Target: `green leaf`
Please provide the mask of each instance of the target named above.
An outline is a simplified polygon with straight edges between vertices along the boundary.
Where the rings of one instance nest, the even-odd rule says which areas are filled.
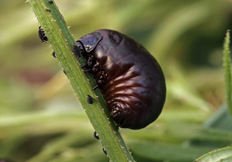
[[[207,152],[211,149],[208,147],[199,147],[185,146],[170,144],[164,144],[152,142],[142,142],[144,143],[138,142],[134,142],[130,144],[131,149],[133,153],[140,156],[141,157],[154,161],[163,161],[182,162],[187,162],[192,161],[198,157],[206,152]]]
[[[196,162],[231,162],[232,160],[232,147],[227,147],[225,148],[219,149],[208,153],[202,156],[195,161]]]
[[[208,119],[204,124],[204,127],[209,128],[216,128],[222,130],[230,130],[231,132],[232,128],[232,119],[229,113],[228,114],[228,110],[226,106],[227,105],[223,105],[217,112],[213,114],[213,116]]]
[[[223,55],[224,68],[225,78],[226,91],[227,103],[228,110],[231,116],[232,116],[232,112],[231,93],[231,66],[230,49],[229,50],[230,38],[230,32],[228,29],[226,35],[225,39]]]

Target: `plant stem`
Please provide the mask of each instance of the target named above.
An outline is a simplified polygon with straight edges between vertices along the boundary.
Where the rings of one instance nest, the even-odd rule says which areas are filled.
[[[80,66],[84,64],[85,61],[82,57],[78,58],[74,55],[73,48],[76,43],[71,34],[65,22],[54,1],[53,3],[49,3],[49,0],[28,0],[31,5],[37,18],[45,32],[48,39],[57,55],[60,64],[63,68],[66,73],[69,80],[87,115],[94,128],[98,134],[110,160],[122,162],[127,161],[134,161],[121,136],[117,129],[113,121],[109,118],[109,114],[106,107],[105,102],[99,90],[94,91],[90,88],[96,84],[94,80],[90,74],[85,75],[82,70]],[[88,104],[87,99],[87,95],[92,96],[93,100],[93,104]]]

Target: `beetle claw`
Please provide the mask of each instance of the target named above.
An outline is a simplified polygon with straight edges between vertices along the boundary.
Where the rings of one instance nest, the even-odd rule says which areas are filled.
[[[88,70],[84,70],[84,73],[87,73],[91,71],[90,69],[86,69]]]
[[[80,67],[83,68],[87,67],[87,63],[83,65]]]
[[[99,88],[98,84],[97,84],[91,89],[96,90],[98,88]]]

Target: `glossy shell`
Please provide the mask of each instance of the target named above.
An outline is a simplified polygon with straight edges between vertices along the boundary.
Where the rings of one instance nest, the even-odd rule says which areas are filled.
[[[111,30],[98,30],[80,38],[77,42],[85,47],[83,54],[87,61],[87,67],[94,76],[105,98],[110,115],[119,126],[124,128],[139,129],[145,127],[157,118],[161,112],[165,101],[166,93],[165,79],[162,71],[158,63],[155,59],[147,50],[134,40],[118,32]]]

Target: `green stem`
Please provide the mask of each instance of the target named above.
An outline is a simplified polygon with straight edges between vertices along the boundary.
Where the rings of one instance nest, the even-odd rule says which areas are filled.
[[[53,3],[49,3],[49,0],[28,0],[31,5],[37,18],[45,32],[48,39],[57,55],[61,65],[67,74],[67,76],[75,92],[87,114],[91,123],[98,134],[105,149],[106,149],[108,157],[113,161],[117,161],[121,162],[128,161],[134,161],[133,159],[114,123],[109,117],[109,114],[106,107],[105,102],[99,90],[94,91],[90,88],[96,84],[94,80],[90,74],[85,75],[82,70],[80,66],[84,64],[84,59],[75,57],[73,48],[76,43],[69,30],[54,1]],[[88,104],[87,99],[87,95],[92,96],[94,100],[94,104]]]

